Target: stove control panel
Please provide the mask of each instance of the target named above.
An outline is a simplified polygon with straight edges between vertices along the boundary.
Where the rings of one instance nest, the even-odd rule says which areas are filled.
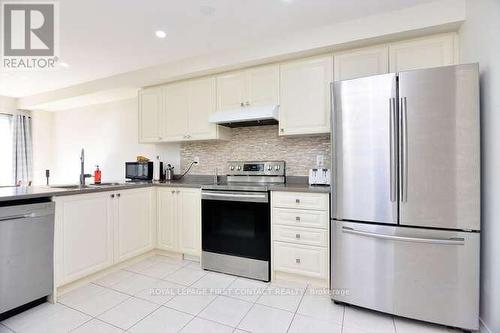
[[[227,165],[227,174],[232,176],[236,175],[247,176],[285,176],[285,161],[230,161]]]

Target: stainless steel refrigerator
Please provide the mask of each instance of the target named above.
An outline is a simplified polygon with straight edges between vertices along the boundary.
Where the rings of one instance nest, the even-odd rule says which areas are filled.
[[[334,300],[405,317],[467,329],[477,329],[479,306],[480,196],[480,129],[478,64],[467,64],[401,72],[336,82],[332,86],[333,99],[332,112],[332,164],[333,168],[331,207],[331,287]]]

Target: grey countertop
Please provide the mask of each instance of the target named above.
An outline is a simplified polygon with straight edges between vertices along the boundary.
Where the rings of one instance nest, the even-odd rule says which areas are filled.
[[[123,183],[118,185],[104,186],[91,186],[81,189],[67,189],[48,186],[32,186],[28,187],[24,186],[14,187],[0,187],[0,201],[5,201],[46,197],[92,193],[98,192],[122,190],[153,186],[160,187],[177,187],[200,188],[204,185],[212,184],[213,180],[212,176],[191,176],[180,180],[175,180],[162,183]],[[275,185],[270,186],[270,191],[290,191],[305,192],[330,193],[330,186],[311,186],[298,177],[295,177],[285,184]]]

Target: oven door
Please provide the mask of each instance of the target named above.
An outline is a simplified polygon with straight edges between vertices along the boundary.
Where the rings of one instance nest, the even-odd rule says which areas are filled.
[[[219,191],[202,191],[202,247],[203,251],[225,255],[241,257],[265,261],[270,261],[270,211],[269,194],[265,192]]]

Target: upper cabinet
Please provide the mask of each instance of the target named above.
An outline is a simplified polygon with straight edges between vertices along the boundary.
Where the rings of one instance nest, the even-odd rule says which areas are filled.
[[[217,76],[217,110],[225,110],[236,109],[242,107],[254,107],[272,105],[279,105],[279,65],[268,65],[247,69],[247,70],[225,73]]]
[[[313,57],[285,63],[280,66],[280,96],[279,135],[285,135],[312,134],[330,133],[330,83],[333,79],[333,60],[331,55],[326,56]]]
[[[371,47],[345,51],[334,54],[334,77],[335,81],[346,80],[367,76],[388,73],[389,65],[389,49],[387,45],[383,45],[381,46]]]
[[[140,142],[173,142],[178,141],[201,140],[226,139],[229,134],[229,130],[208,122],[209,117],[216,109],[216,85],[214,76],[173,83],[159,87],[147,88],[140,91],[139,103]]]
[[[394,43],[389,45],[389,57],[390,71],[395,72],[423,68],[451,65],[458,63],[457,48],[457,37],[455,33],[449,33],[447,34],[442,34]]]
[[[161,140],[161,128],[162,98],[162,89],[159,87],[154,87],[141,90],[139,93],[139,137],[141,142],[156,142]]]

